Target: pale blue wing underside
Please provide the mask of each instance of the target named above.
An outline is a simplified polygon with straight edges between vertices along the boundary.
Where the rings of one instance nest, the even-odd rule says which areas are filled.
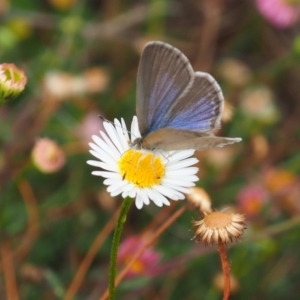
[[[158,129],[167,127],[179,129],[205,132],[217,129],[220,127],[220,123],[224,100],[221,90],[219,86],[212,76],[206,73],[200,72],[196,72],[192,87],[180,98],[176,99],[161,123]]]
[[[220,88],[212,76],[206,73],[200,72],[194,72],[187,58],[177,49],[169,45],[162,42],[150,42],[146,46],[142,54],[138,72],[137,87],[137,116],[142,137],[141,142],[143,148],[150,149],[174,150],[193,149],[199,150],[210,147],[220,147],[240,141],[242,139],[236,138],[226,138],[214,136],[213,132],[220,127],[220,123],[224,102],[223,96]]]
[[[146,45],[141,58],[138,71],[137,82],[137,101],[136,108],[139,125],[142,137],[162,127],[165,122],[165,116],[169,114],[171,107],[181,95],[188,91],[193,82],[194,76],[193,70],[187,58],[178,50],[169,45],[162,42],[151,42]]]

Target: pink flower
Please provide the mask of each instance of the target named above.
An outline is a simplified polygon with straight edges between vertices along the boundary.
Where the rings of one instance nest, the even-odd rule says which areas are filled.
[[[52,173],[57,171],[62,168],[65,163],[65,156],[61,148],[57,144],[56,142],[48,138],[42,138],[37,141],[32,151],[32,160],[35,165],[41,172],[46,173]]]
[[[242,212],[246,214],[247,216],[252,217],[253,217],[259,213],[263,208],[267,202],[268,200],[268,195],[264,188],[258,185],[249,185],[242,188],[237,197],[238,204]]]
[[[76,132],[83,142],[87,144],[87,143],[91,141],[91,136],[94,135],[99,134],[99,131],[105,131],[104,127],[103,126],[103,122],[99,117],[100,113],[95,112],[97,111],[92,111],[87,114],[83,119],[78,127],[77,126]]]
[[[282,28],[286,28],[290,27],[295,24],[299,17],[299,5],[290,3],[286,0],[256,0],[256,5],[261,14],[271,23],[275,26]]]
[[[158,264],[160,260],[160,254],[153,249],[152,247],[148,247],[134,264],[127,274],[128,277],[132,277],[140,275],[151,276],[157,274],[159,269]],[[120,246],[118,254],[118,263],[124,265],[128,264],[135,254],[137,252],[145,245],[145,241],[141,238],[137,236],[130,236],[123,241]]]

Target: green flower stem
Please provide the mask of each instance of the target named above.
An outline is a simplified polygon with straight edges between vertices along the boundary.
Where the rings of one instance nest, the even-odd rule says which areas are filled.
[[[123,226],[126,220],[127,214],[131,205],[133,201],[131,198],[127,197],[123,202],[121,209],[115,229],[112,244],[110,261],[109,282],[109,298],[110,300],[114,300],[115,298],[115,279],[116,275],[117,259],[118,250],[121,236],[123,228]]]

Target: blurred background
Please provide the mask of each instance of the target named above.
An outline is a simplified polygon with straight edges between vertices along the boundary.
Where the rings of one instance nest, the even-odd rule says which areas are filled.
[[[242,241],[232,245],[228,251],[232,274],[232,299],[300,299],[300,178],[300,107],[299,103],[300,87],[300,8],[298,0],[186,0],[128,0],[46,0],[40,1],[0,0],[0,63],[13,63],[25,71],[28,81],[24,91],[17,99],[6,101],[0,109],[0,299],[65,299],[80,265],[87,253],[94,249],[94,255],[70,299],[97,299],[107,286],[110,247],[116,212],[121,203],[121,198],[111,198],[102,183],[102,178],[90,175],[94,168],[85,163],[92,157],[88,152],[91,136],[103,129],[99,114],[110,120],[123,117],[129,126],[135,111],[136,74],[140,55],[146,42],[156,40],[167,42],[180,49],[189,59],[194,69],[211,73],[221,85],[226,101],[219,134],[228,137],[242,137],[243,142],[220,149],[211,149],[197,153],[200,169],[198,186],[215,209],[227,209],[245,214],[248,228]],[[191,219],[200,219],[197,211],[189,210],[184,213],[160,238],[148,251],[117,289],[117,299],[220,299],[222,294],[221,268],[217,251],[214,247],[205,247],[192,241]],[[164,220],[186,202],[174,202],[170,208],[159,208],[152,204],[139,211],[132,206],[123,233],[119,265],[126,264],[139,243],[140,235],[152,230],[157,219]],[[95,240],[103,230],[102,241],[95,246]]]

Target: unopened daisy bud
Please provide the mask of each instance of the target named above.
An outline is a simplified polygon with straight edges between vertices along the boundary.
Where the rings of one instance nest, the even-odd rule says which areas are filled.
[[[56,142],[50,139],[46,138],[42,138],[37,141],[32,151],[32,159],[34,164],[41,172],[46,173],[52,173],[57,171],[62,168],[65,163],[65,156],[61,148],[57,144]]]
[[[27,81],[27,78],[23,70],[22,70],[18,68],[13,64],[7,63],[3,63],[5,64],[0,64],[0,104],[5,100],[11,99],[19,94],[23,91]]]
[[[203,241],[206,245],[213,244],[217,244],[220,242],[228,246],[234,239],[237,240],[241,238],[243,231],[246,227],[245,218],[242,214],[232,213],[231,214],[224,212],[217,211],[209,214],[206,214],[202,220],[193,222],[194,231],[195,231],[194,239],[197,241]]]
[[[186,195],[187,204],[190,208],[198,210],[204,213],[208,213],[212,212],[211,203],[210,197],[204,189],[197,187],[191,187],[190,189],[189,187],[190,193]]]
[[[213,283],[214,281],[214,285],[219,291],[223,291],[224,289],[224,285],[225,281],[224,278],[224,274],[222,273],[218,273],[214,278]],[[236,277],[231,274],[230,277],[230,292],[232,293],[236,293],[239,289],[239,284],[236,278]]]

